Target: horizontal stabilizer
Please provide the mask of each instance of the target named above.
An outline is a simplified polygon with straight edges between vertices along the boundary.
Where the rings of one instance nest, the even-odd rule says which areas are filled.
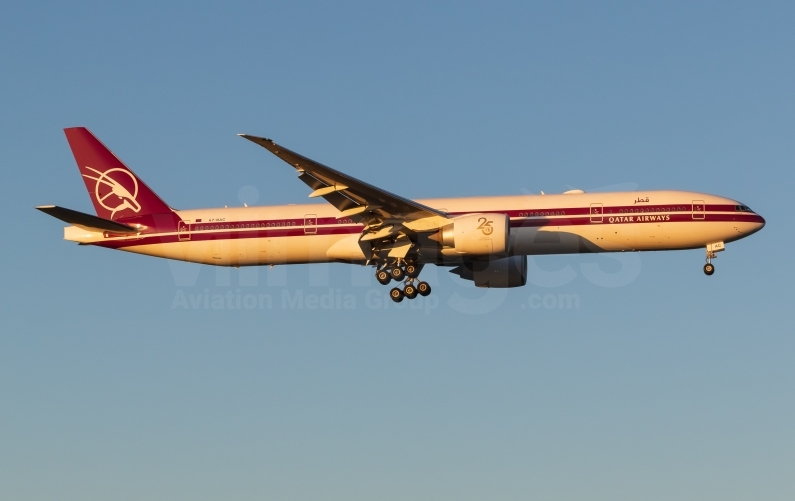
[[[103,231],[110,231],[118,233],[138,233],[140,229],[131,226],[95,216],[65,208],[51,205],[52,206],[40,206],[35,208],[45,213],[70,224]]]

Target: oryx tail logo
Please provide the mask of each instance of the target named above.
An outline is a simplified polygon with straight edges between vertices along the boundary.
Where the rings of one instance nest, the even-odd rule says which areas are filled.
[[[492,234],[494,230],[492,226],[493,221],[488,221],[486,217],[481,217],[477,220],[480,224],[476,228],[481,230],[483,234],[487,236]]]
[[[111,220],[116,212],[122,211],[126,209],[130,209],[136,213],[140,211],[141,207],[136,198],[138,194],[138,182],[134,175],[127,170],[120,168],[112,168],[102,172],[87,166],[85,168],[97,174],[97,178],[86,174],[82,176],[96,181],[94,192],[95,198],[101,206],[111,212]],[[122,183],[121,181],[127,181],[127,177],[130,181]]]

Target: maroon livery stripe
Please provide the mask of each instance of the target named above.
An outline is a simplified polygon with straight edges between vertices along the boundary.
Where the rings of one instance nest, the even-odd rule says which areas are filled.
[[[177,235],[177,226],[182,223],[172,214],[147,215],[140,218],[126,218],[120,222],[145,224],[148,228],[138,236],[104,241],[93,244],[109,248],[118,248],[142,245],[170,243],[181,241],[197,241],[263,238],[295,237],[299,236],[359,234],[363,225],[350,223],[348,219],[332,217],[316,218],[317,226],[304,226],[304,218],[231,222],[198,223],[186,225],[189,230]],[[764,223],[764,219],[755,213],[735,211],[735,205],[706,205],[706,213],[695,213],[685,205],[666,204],[657,206],[633,207],[605,207],[602,214],[591,214],[591,207],[498,211],[484,211],[488,213],[502,213],[511,216],[511,227],[578,226],[594,224],[612,224],[609,219],[614,217],[614,224],[637,224],[679,222],[727,222]],[[687,209],[682,211],[671,210],[675,207]],[[450,215],[468,214],[466,211]]]

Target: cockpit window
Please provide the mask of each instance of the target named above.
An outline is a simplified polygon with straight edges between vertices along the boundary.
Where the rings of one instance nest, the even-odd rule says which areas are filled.
[[[735,208],[736,211],[741,212],[754,212],[748,206],[744,205],[736,205]]]

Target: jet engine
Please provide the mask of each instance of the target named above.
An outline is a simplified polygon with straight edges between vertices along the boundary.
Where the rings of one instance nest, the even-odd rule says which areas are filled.
[[[463,279],[473,281],[477,287],[488,288],[511,288],[524,286],[527,281],[527,256],[514,256],[486,261],[467,261],[450,271],[458,275]]]
[[[476,255],[503,254],[508,250],[510,226],[510,219],[506,214],[490,213],[470,214],[454,218],[452,223],[445,226],[437,233],[428,238],[440,243],[445,247],[450,248],[457,254]]]

